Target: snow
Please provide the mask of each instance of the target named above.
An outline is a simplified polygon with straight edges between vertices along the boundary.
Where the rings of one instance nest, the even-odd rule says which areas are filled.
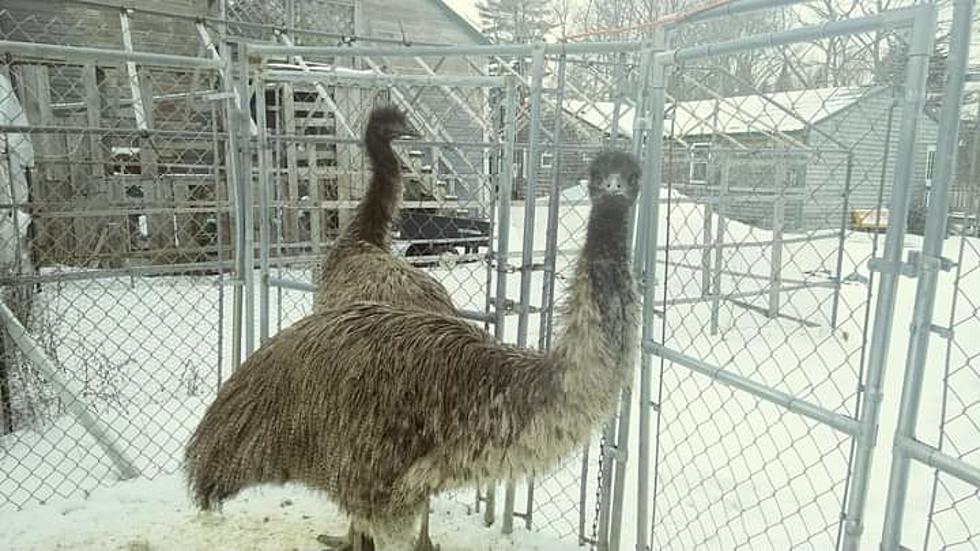
[[[37,400],[55,420],[37,429],[0,437],[0,520],[6,549],[211,549],[316,549],[315,534],[343,532],[345,520],[323,497],[299,487],[257,487],[228,503],[221,514],[198,514],[189,504],[179,469],[180,450],[228,368],[231,300],[217,276],[175,277],[49,283],[39,297],[48,316],[37,321],[46,347],[86,390],[85,397],[116,434],[145,477],[119,483],[109,462],[78,425],[36,391]],[[664,365],[656,549],[791,548],[832,549],[846,476],[849,440],[827,428],[709,381],[681,366]],[[807,288],[783,294],[783,313],[818,324],[810,328],[790,319],[770,319],[752,310],[725,304],[719,317],[719,336],[710,335],[710,307],[690,300],[700,296],[702,250],[679,245],[700,243],[704,209],[674,196],[669,230],[664,216],[659,235],[672,245],[669,267],[660,266],[658,295],[668,300],[666,343],[672,348],[846,415],[853,410],[868,295],[866,262],[875,247],[872,235],[848,234],[842,270],[850,282],[841,290],[839,331],[828,330],[832,288]],[[536,477],[534,527],[529,533],[518,520],[513,538],[501,536],[499,526],[483,527],[480,515],[467,510],[472,490],[437,497],[432,524],[433,537],[445,549],[578,549],[580,455],[574,455],[551,474]],[[980,385],[968,369],[956,369],[980,355],[980,342],[962,337],[980,330],[974,299],[980,292],[980,239],[948,239],[945,256],[958,259],[962,245],[964,272],[951,366],[946,448],[965,455],[975,443]],[[881,533],[891,443],[901,382],[915,280],[901,279],[864,540],[870,549]],[[965,518],[979,518],[980,504],[970,490],[944,477],[931,541],[954,541],[969,529]],[[836,262],[836,239],[785,244],[783,278],[825,283]],[[588,211],[581,189],[571,189],[560,212],[557,292],[562,294]],[[946,349],[937,338],[932,344],[920,419],[920,440],[937,444]],[[489,273],[482,262],[432,269],[453,293],[460,308],[483,309]],[[768,286],[768,248],[745,246],[725,256],[727,268],[756,276],[723,277],[724,292],[756,292]],[[906,543],[922,542],[931,494],[932,470],[915,466],[907,512]],[[637,404],[635,400],[621,549],[632,549],[635,535]],[[274,326],[289,324],[310,309],[310,294],[285,290],[271,293]],[[519,264],[525,213],[522,204],[513,205],[509,243],[511,264]],[[726,241],[748,243],[771,240],[771,233],[729,221]],[[954,274],[942,273],[935,323],[948,326]],[[596,445],[592,444],[589,462],[585,529],[592,526],[596,485]],[[535,261],[542,259],[547,208],[535,208]],[[533,273],[530,303],[540,303],[542,275]],[[508,297],[519,299],[519,271],[508,278]],[[537,345],[540,319],[532,314],[528,342]],[[507,319],[506,340],[516,340],[516,316]],[[656,357],[652,363],[656,399],[661,365]],[[752,306],[767,307],[767,296],[745,298]],[[520,485],[517,510],[523,510],[525,485]],[[921,239],[911,236],[905,247],[918,249]],[[289,278],[309,278],[309,271],[296,270]]]

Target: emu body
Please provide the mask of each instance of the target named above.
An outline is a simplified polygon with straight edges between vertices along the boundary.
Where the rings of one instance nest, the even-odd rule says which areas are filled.
[[[393,107],[375,109],[370,113],[364,136],[365,149],[372,165],[372,173],[368,188],[358,207],[355,217],[345,228],[323,262],[314,299],[314,307],[316,311],[365,300],[447,314],[455,313],[455,309],[448,291],[428,273],[391,254],[391,226],[399,212],[403,193],[403,186],[398,158],[392,149],[392,140],[405,135],[416,135],[403,113]],[[370,536],[352,525],[347,538],[323,536],[323,541],[331,543],[337,550],[372,551],[374,543]],[[429,510],[425,507],[416,551],[428,551],[433,548],[428,531]]]
[[[404,541],[431,493],[546,469],[579,446],[612,411],[620,390],[629,383],[637,342],[636,295],[629,268],[628,215],[637,194],[638,167],[634,159],[620,152],[605,152],[592,163],[589,186],[593,204],[585,242],[560,319],[557,345],[548,353],[522,349],[495,341],[489,333],[452,315],[373,301],[357,301],[318,310],[270,339],[225,383],[188,444],[185,466],[194,497],[201,508],[212,508],[252,484],[298,482],[323,491],[372,534]]]

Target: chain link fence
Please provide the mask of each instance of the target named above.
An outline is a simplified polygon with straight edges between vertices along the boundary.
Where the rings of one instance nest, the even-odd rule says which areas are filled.
[[[118,465],[127,463],[147,477],[176,471],[184,442],[221,381],[229,356],[228,280],[231,269],[230,208],[225,172],[226,116],[223,103],[209,97],[221,91],[217,64],[197,56],[195,31],[172,25],[152,32],[163,16],[135,17],[131,12],[73,3],[54,5],[12,2],[0,9],[0,35],[4,40],[53,44],[45,49],[29,44],[8,50],[0,66],[0,105],[2,132],[3,227],[0,231],[4,303],[33,341],[26,349],[8,318],[0,363],[0,473],[0,507],[18,507],[86,493],[117,478]],[[168,56],[144,56],[138,65],[127,60],[126,51],[167,52]],[[112,453],[104,454],[95,445],[112,440]],[[31,354],[38,352],[48,358],[50,371]],[[81,402],[89,415],[71,417]],[[79,48],[104,48],[110,53],[96,54]]]
[[[228,372],[261,340],[310,313],[318,263],[360,199],[371,171],[358,143],[370,108],[390,103],[404,110],[423,137],[394,144],[406,183],[394,252],[431,273],[447,287],[461,313],[507,342],[545,349],[553,345],[553,306],[561,302],[585,233],[589,207],[585,167],[603,146],[628,148],[643,159],[647,188],[637,219],[636,257],[645,295],[644,354],[633,390],[624,393],[620,411],[578,452],[550,472],[448,495],[511,533],[515,523],[558,540],[604,549],[651,541],[653,548],[853,548],[862,526],[868,468],[880,397],[899,392],[882,378],[906,227],[928,219],[940,123],[923,105],[930,6],[857,16],[820,26],[750,17],[686,21],[648,41],[444,49],[386,39],[366,47],[353,0],[187,2],[173,13],[74,0],[57,9],[14,0],[0,9],[0,38],[15,42],[0,65],[0,263],[7,330],[0,344],[0,507],[18,507],[86,493],[113,480],[130,465],[144,477],[176,472],[183,442]],[[951,277],[942,384],[937,386],[936,449],[964,463],[976,463],[978,356],[968,336],[979,321],[974,294],[979,257],[975,195],[957,226],[956,272]],[[916,517],[925,522],[925,547],[975,548],[976,487],[940,468]],[[841,55],[871,44],[886,52],[872,62]],[[76,415],[78,403],[56,382],[62,378],[95,419]],[[730,42],[715,39],[726,24],[741,30]]]

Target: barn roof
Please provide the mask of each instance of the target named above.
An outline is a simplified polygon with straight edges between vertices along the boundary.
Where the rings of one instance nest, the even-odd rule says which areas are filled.
[[[724,98],[681,102],[675,105],[673,116],[666,121],[666,132],[673,128],[673,134],[690,136],[723,133],[729,134],[787,132],[799,130],[839,113],[863,98],[878,93],[882,88],[869,89],[862,87],[838,87],[782,92],[759,95],[732,96]],[[581,100],[570,100],[565,102],[565,109],[595,128],[608,131],[614,107],[613,102],[598,102],[593,105]],[[633,108],[622,104],[619,125],[621,135],[631,136],[634,119]]]
[[[473,8],[468,3],[457,0],[429,0],[440,9],[444,11],[451,19],[455,20],[466,33],[478,44],[490,44],[489,38],[483,33],[478,24],[478,17],[474,20],[471,13],[467,13],[467,8]]]

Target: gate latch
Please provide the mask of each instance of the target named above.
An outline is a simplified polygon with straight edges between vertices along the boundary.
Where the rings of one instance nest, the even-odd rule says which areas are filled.
[[[924,255],[919,251],[909,251],[907,255],[906,261],[891,262],[878,258],[871,259],[868,263],[869,270],[882,273],[892,273],[912,278],[916,277],[920,269],[932,271],[951,271],[957,264],[949,259],[942,257],[933,257]]]

